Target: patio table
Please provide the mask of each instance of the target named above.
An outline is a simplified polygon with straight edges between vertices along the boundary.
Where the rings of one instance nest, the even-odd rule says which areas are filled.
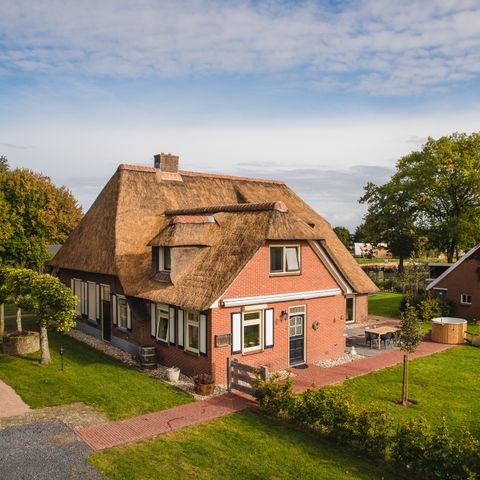
[[[365,333],[369,333],[374,335],[377,337],[376,342],[377,340],[378,349],[382,348],[381,347],[380,336],[389,333],[395,333],[400,330],[398,329],[400,328],[389,326],[381,326],[381,327],[365,329]]]

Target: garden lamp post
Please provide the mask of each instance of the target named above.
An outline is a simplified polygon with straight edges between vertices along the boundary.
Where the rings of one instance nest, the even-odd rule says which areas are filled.
[[[65,370],[64,369],[64,351],[65,351],[63,346],[60,346],[59,352],[61,357],[61,371]]]

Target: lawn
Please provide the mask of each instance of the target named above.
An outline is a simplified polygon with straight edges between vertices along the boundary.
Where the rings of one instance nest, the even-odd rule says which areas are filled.
[[[0,378],[13,387],[26,403],[33,408],[39,408],[81,401],[98,409],[112,419],[119,419],[167,408],[192,401],[192,397],[162,382],[131,368],[68,336],[50,332],[49,337],[52,362],[49,366],[41,366],[38,361],[39,353],[18,357],[9,356],[0,353]],[[61,345],[65,348],[65,367],[63,373],[60,369],[60,356],[58,352]],[[33,329],[33,318],[25,318],[23,322],[25,328]],[[14,320],[8,320],[6,328],[13,329]]]
[[[361,265],[364,264],[377,264],[390,265],[390,266],[398,264],[399,260],[398,258],[392,258],[388,259],[380,258],[370,258],[372,259],[367,258],[355,257],[356,262]],[[389,261],[384,261],[387,260]]]
[[[422,415],[435,425],[445,416],[448,425],[454,429],[461,431],[461,426],[466,426],[474,433],[480,436],[480,383],[477,378],[480,365],[480,349],[469,346],[459,346],[437,354],[411,361],[409,369],[410,387],[409,397],[419,403],[407,409],[394,403],[401,397],[402,379],[402,366],[399,365],[353,379],[345,381],[342,388],[353,395],[358,404],[369,405],[375,404],[385,408],[398,419],[406,419]]]
[[[252,410],[238,413],[203,424],[165,435],[152,440],[95,453],[88,458],[90,463],[111,479],[195,479],[311,479],[315,478],[327,480],[368,479],[397,479],[401,478],[347,449],[321,441],[317,436]]]
[[[384,292],[380,292],[375,294],[368,297],[368,311],[369,315],[375,315],[398,318],[400,317],[400,305],[403,295],[398,293]]]

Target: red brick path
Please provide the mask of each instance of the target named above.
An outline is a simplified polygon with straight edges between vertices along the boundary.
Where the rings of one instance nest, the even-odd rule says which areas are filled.
[[[206,400],[191,403],[156,412],[130,418],[124,420],[106,423],[98,426],[80,430],[76,432],[93,450],[100,450],[148,438],[227,415],[253,406],[255,402],[236,395],[228,394]]]
[[[333,384],[340,383],[346,379],[364,375],[369,373],[395,365],[402,362],[404,353],[400,350],[391,350],[376,355],[333,367],[329,368],[321,368],[310,364],[308,369],[290,369],[295,374],[294,381],[294,392],[301,392],[313,385],[320,387]],[[443,351],[453,346],[426,341],[420,344],[415,354],[410,355],[411,360]]]

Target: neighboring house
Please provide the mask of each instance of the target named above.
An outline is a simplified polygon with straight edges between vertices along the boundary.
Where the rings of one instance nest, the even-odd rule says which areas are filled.
[[[374,246],[370,243],[360,242],[354,242],[354,256],[358,257],[375,258],[391,258],[392,255],[386,243],[380,243],[376,246]]]
[[[434,296],[442,298],[446,297],[454,302],[454,314],[459,317],[469,319],[480,319],[480,243],[474,247],[429,284],[426,289],[431,291]]]
[[[140,345],[156,345],[159,363],[178,366],[187,374],[211,372],[219,383],[225,383],[227,356],[252,365],[269,367],[272,371],[307,362],[341,356],[345,347],[344,327],[346,322],[361,322],[367,319],[367,294],[377,289],[336,236],[329,224],[282,182],[184,171],[178,171],[178,156],[162,154],[155,156],[155,168],[121,164],[71,236],[50,263],[52,270],[80,299],[78,328],[133,353],[138,353]]]

